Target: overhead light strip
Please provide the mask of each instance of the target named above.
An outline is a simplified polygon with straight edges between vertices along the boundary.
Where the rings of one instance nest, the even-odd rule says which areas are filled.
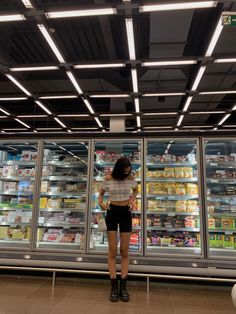
[[[220,17],[218,22],[214,33],[212,37],[209,45],[207,50],[205,54],[205,57],[210,57],[212,54],[218,40],[223,29],[222,20],[222,16]]]
[[[2,108],[0,108],[0,111],[4,113],[8,116],[12,115],[7,111]]]
[[[84,102],[91,114],[94,114],[95,113],[92,107],[87,99],[83,98],[83,100]]]
[[[29,1],[31,0],[22,0],[22,4],[23,3],[25,7],[30,9],[34,7],[33,6],[31,2]]]
[[[45,118],[49,116],[47,115],[43,115],[37,114],[39,115],[18,115],[17,118]]]
[[[134,99],[135,105],[135,109],[136,113],[139,113],[140,112],[140,108],[139,99],[137,98]]]
[[[146,97],[157,97],[168,96],[172,97],[173,96],[183,96],[186,94],[184,93],[173,93],[169,92],[171,93],[145,93],[141,96]]]
[[[133,114],[131,113],[123,113],[115,114],[109,113],[111,114],[99,114],[100,117],[120,117],[133,116]]]
[[[28,90],[24,88],[22,84],[15,79],[12,75],[8,74],[5,75],[9,78],[7,79],[9,79],[28,96],[31,96],[31,94]]]
[[[44,25],[42,24],[37,24],[38,27],[46,40],[56,56],[60,63],[65,63],[65,61],[62,55],[58,49],[51,36],[48,32]]]
[[[236,94],[236,90],[231,90],[227,91],[213,91],[199,92],[199,95],[210,95],[225,94]]]
[[[0,22],[4,22],[17,21],[22,21],[26,20],[25,16],[21,14],[11,14],[9,15],[0,15]]]
[[[41,110],[42,109],[47,113],[50,115],[52,115],[52,112],[41,102],[36,100],[35,102],[40,108],[41,106]]]
[[[65,11],[49,12],[45,13],[46,17],[50,19],[61,18],[81,17],[93,16],[112,15],[117,14],[117,10],[114,8],[103,8],[101,9],[91,9],[77,10]]]
[[[67,128],[65,124],[59,119],[56,117],[54,117],[54,120],[59,123],[62,127]]]
[[[128,94],[94,94],[89,96],[91,97],[89,98],[123,98],[130,97],[130,95]]]
[[[207,114],[221,114],[226,112],[224,111],[198,111],[194,112],[190,112],[188,113],[192,115]]]
[[[187,100],[183,109],[184,112],[187,111],[193,98],[193,96],[189,96],[187,99]]]
[[[164,116],[165,115],[176,115],[179,113],[175,112],[162,112],[154,113],[156,112],[151,112],[149,113],[143,113],[144,116],[154,116],[158,115],[156,116],[160,115]]]
[[[217,59],[213,62],[216,63],[235,63],[236,62],[236,58],[223,58],[221,59]]]
[[[179,119],[177,123],[177,126],[180,126],[183,120],[184,116],[185,115],[180,115]]]
[[[195,9],[208,8],[212,8],[217,6],[218,1],[199,1],[195,2],[190,2],[176,3],[164,4],[148,5],[140,6],[139,11],[142,12],[149,12],[160,11],[179,10]]]
[[[9,70],[14,72],[29,71],[37,71],[54,70],[59,70],[59,67],[57,66],[40,66],[38,67],[17,67],[9,68]]]
[[[73,85],[79,94],[83,94],[83,93],[76,79],[71,71],[66,71],[67,74]]]
[[[232,114],[226,114],[220,121],[218,124],[218,125],[222,125],[231,115]]]
[[[101,69],[106,68],[119,68],[124,67],[127,65],[124,63],[113,63],[111,64],[82,64],[74,65],[74,68],[77,69],[90,69],[103,68]]]
[[[60,114],[62,115],[58,115],[58,117],[66,117],[64,118],[69,117],[88,117],[91,115],[87,114]]]
[[[131,69],[131,73],[132,79],[133,89],[134,93],[137,93],[138,91],[138,85],[137,74],[137,70],[135,69]]]
[[[168,66],[177,65],[175,66],[182,65],[189,65],[196,64],[197,62],[197,60],[181,60],[177,61],[178,60],[174,61],[158,61],[154,62],[156,61],[151,62],[147,61],[148,62],[144,62],[140,65],[145,66]]]
[[[78,96],[76,95],[63,95],[65,96],[61,95],[57,95],[53,96],[42,96],[38,98],[41,99],[49,99],[47,100],[54,99],[69,99],[78,98]]]
[[[139,116],[137,116],[136,119],[137,123],[137,127],[140,128],[141,126],[141,120]]]
[[[30,126],[19,119],[18,118],[14,118],[14,120],[15,120],[21,124],[28,128],[32,128]]]
[[[26,100],[29,98],[25,97],[6,97],[4,98],[0,98],[0,101],[15,101]]]
[[[206,66],[201,66],[196,77],[192,87],[191,90],[192,91],[196,91],[202,77],[206,69]]]
[[[103,126],[100,121],[99,118],[95,117],[95,121],[96,121],[100,128],[103,128]]]
[[[150,126],[148,127],[144,127],[144,129],[172,129],[172,126]],[[167,148],[168,149],[168,146],[170,147],[169,145],[172,145],[170,144],[168,145]]]
[[[134,35],[133,22],[132,18],[126,18],[125,21],[126,25],[126,29],[128,44],[129,54],[130,60],[134,60],[136,59],[135,46]]]

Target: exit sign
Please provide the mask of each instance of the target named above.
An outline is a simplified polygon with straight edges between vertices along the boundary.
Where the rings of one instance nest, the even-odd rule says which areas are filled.
[[[236,15],[223,15],[223,25],[228,26],[236,26]]]

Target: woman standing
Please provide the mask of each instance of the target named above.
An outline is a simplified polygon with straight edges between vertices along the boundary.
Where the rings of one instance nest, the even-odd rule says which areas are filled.
[[[132,222],[131,211],[134,206],[135,199],[138,192],[137,183],[131,175],[132,168],[129,159],[122,157],[117,161],[111,174],[105,177],[101,186],[98,201],[102,210],[107,210],[106,221],[107,228],[109,249],[108,260],[108,265],[111,283],[110,301],[115,302],[120,299],[125,302],[129,301],[129,295],[126,289],[126,285],[129,261],[129,246],[132,227]],[[118,226],[119,224],[120,238],[121,271],[120,288],[118,291],[118,282],[116,274],[117,239],[117,232]],[[110,204],[104,204],[103,199],[105,192],[109,193]]]

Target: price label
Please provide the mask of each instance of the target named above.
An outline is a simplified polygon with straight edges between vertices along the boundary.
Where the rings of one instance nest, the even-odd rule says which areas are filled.
[[[216,179],[211,179],[211,183],[218,183],[220,181]]]
[[[232,235],[233,233],[233,231],[225,231],[225,234]]]
[[[210,163],[210,166],[218,166],[218,164],[216,163]]]
[[[170,216],[174,217],[175,215],[175,213],[169,213],[168,216]]]

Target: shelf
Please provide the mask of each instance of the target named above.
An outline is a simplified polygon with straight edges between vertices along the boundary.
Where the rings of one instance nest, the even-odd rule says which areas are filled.
[[[13,160],[11,161],[1,161],[0,164],[5,165],[16,165],[21,166],[19,165],[24,166],[35,166],[36,164],[36,162],[30,161],[25,161]]]
[[[236,168],[236,162],[207,162],[206,165],[208,167],[225,168],[223,169],[230,168]]]
[[[19,210],[26,211],[32,211],[32,208],[17,208],[13,207],[15,208],[11,207],[13,208],[9,207],[3,207],[1,208],[0,206],[0,211],[15,211]]]
[[[212,194],[207,196],[207,200],[212,200],[210,199],[218,200],[222,201],[222,199],[235,198],[236,201],[236,194],[232,195],[224,195]]]
[[[34,181],[35,179],[35,177],[33,176],[8,176],[4,177],[0,177],[0,181],[8,181],[6,182],[13,181]]]
[[[19,240],[10,238],[6,238],[4,239],[0,239],[0,243],[4,243],[8,242],[17,244],[19,243],[23,243],[21,242],[26,243],[28,244],[29,242],[29,240],[23,239],[17,239]]]
[[[70,208],[72,209],[68,208],[40,208],[40,211],[49,212],[81,212],[83,213],[87,210],[84,208],[85,209],[79,208],[74,209]]]
[[[146,197],[149,199],[149,198],[168,200],[185,200],[198,199],[198,195],[186,195],[188,194],[182,195],[176,195],[160,194],[150,194]]]
[[[147,249],[154,249],[154,248],[162,250],[167,249],[172,249],[176,250],[177,249],[178,251],[185,250],[194,250],[192,249],[200,250],[200,247],[181,247],[172,245],[170,246],[163,246],[153,245],[149,245],[148,244]]]
[[[100,209],[92,209],[92,212],[95,213],[102,213],[104,214],[108,211],[105,211],[107,210],[103,211]],[[141,211],[132,210],[131,213],[134,214],[141,214]]]
[[[20,223],[6,222],[0,222],[0,226],[8,226],[12,227],[23,226],[31,226],[31,222],[27,223]]]
[[[85,226],[85,223],[72,224],[63,222],[64,223],[42,223],[38,224],[38,227],[58,227],[67,229],[68,228],[80,228]]]
[[[189,212],[161,212],[155,211],[157,212],[153,211],[147,211],[146,213],[150,215],[162,215],[175,216],[179,215],[192,216],[199,216],[199,213],[193,212],[195,213]]]
[[[86,195],[86,193],[82,193],[78,192],[71,193],[64,191],[65,192],[57,193],[49,192],[45,192],[41,193],[41,196],[55,196],[59,197],[68,198],[74,197],[76,198],[85,197]]]
[[[198,228],[180,228],[164,227],[148,226],[147,225],[147,230],[165,231],[170,232],[176,232],[181,231],[188,232],[186,231],[191,232],[198,232],[201,230]]]
[[[17,191],[13,192],[7,191],[0,191],[0,195],[12,195],[16,196],[14,195],[19,196],[33,196],[33,193],[35,192],[22,192],[18,191],[17,193]]]
[[[196,182],[198,181],[198,178],[149,178],[145,181],[148,182],[183,182],[187,183]]]
[[[80,243],[63,242],[50,241],[44,242],[46,241],[38,241],[37,244],[38,246],[43,245],[50,245],[50,249],[51,247],[51,245],[64,246],[68,247],[69,246],[76,246],[76,247],[80,246]]]
[[[104,177],[94,177],[93,179],[97,181],[98,182],[102,182],[104,179]],[[135,181],[140,182],[141,180],[141,178],[139,177],[134,177]]]
[[[207,183],[222,184],[227,184],[225,185],[231,184],[235,184],[236,186],[236,177],[235,180],[219,179],[207,179]]]
[[[231,212],[227,212],[225,213],[208,213],[208,216],[212,216],[223,217],[227,217],[225,216],[230,217],[236,217],[236,212],[233,212],[229,213]]]
[[[132,226],[132,230],[141,230],[141,226]],[[98,224],[91,224],[91,229],[98,229]]]
[[[162,162],[164,163],[158,162],[160,163],[147,163],[147,167],[161,168],[168,167],[175,167],[192,166],[196,166],[197,164],[197,162]]]
[[[71,162],[55,161],[44,161],[43,164],[44,166],[51,165],[60,167],[64,168],[79,167],[83,166],[84,167],[86,166],[87,168],[87,164],[82,162]]]
[[[214,232],[217,233],[222,233],[231,234],[236,233],[236,229],[208,229],[209,232],[214,233]]]
[[[116,161],[112,162],[103,162],[105,163],[101,162],[95,162],[95,166],[102,167],[114,167],[114,166],[116,162]],[[141,167],[141,161],[139,162],[131,162],[131,163],[133,167],[137,167],[137,166]]]
[[[82,182],[87,182],[87,178],[83,178],[79,177],[81,178],[74,176],[43,176],[42,179],[42,181],[65,181]]]

